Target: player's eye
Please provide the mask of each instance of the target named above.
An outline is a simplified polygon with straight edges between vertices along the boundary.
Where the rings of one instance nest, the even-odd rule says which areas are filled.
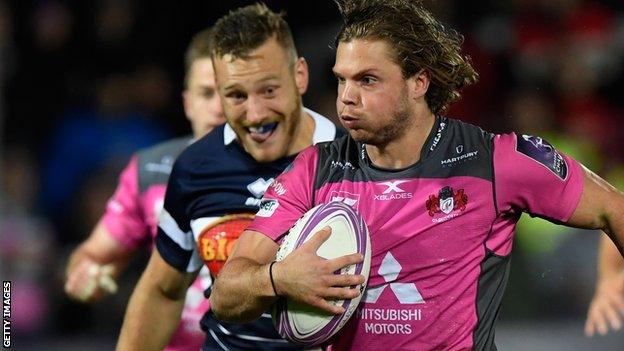
[[[212,98],[215,94],[215,90],[210,88],[206,89],[205,88],[202,92],[202,96],[207,99],[208,99]]]
[[[377,81],[374,77],[370,76],[364,76],[361,80],[361,82],[365,85],[369,85],[373,84]]]
[[[265,97],[271,98],[276,96],[278,87],[276,86],[270,86],[264,89],[264,93]]]
[[[232,100],[236,102],[240,102],[244,101],[247,97],[248,96],[244,93],[239,91],[233,91],[226,93],[225,97],[230,100]]]

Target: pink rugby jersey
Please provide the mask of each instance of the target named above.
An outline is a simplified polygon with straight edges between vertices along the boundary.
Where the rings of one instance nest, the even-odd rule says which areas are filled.
[[[175,159],[192,140],[187,137],[168,141],[143,150],[133,157],[120,176],[119,184],[113,196],[109,201],[103,219],[103,223],[107,229],[117,241],[131,250],[135,250],[144,245],[152,245],[157,233],[158,215],[163,205],[167,181]],[[171,339],[165,350],[172,351],[196,351],[200,349],[206,334],[201,330],[199,322],[202,317],[209,307],[208,301],[204,296],[203,291],[211,286],[211,278],[205,266],[200,272],[197,279],[188,290],[180,324]]]
[[[420,161],[406,169],[392,170],[379,168],[372,164],[363,145],[354,141],[348,136],[309,148],[298,156],[293,166],[279,176],[266,193],[256,219],[249,229],[260,232],[278,242],[301,215],[315,205],[332,201],[342,201],[357,209],[364,218],[371,233],[372,259],[368,287],[356,312],[347,325],[331,342],[332,350],[497,350],[494,341],[494,326],[509,275],[510,254],[515,226],[522,212],[566,223],[575,209],[581,196],[583,180],[582,170],[578,163],[557,151],[547,142],[539,137],[513,134],[496,135],[485,132],[478,127],[443,117],[438,118],[423,148]]]

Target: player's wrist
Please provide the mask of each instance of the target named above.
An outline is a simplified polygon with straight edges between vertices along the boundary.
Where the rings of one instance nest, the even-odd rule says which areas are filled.
[[[269,280],[273,294],[274,297],[279,297],[283,296],[283,295],[282,291],[278,288],[277,276],[277,272],[276,271],[278,268],[278,261],[274,261],[269,264]]]
[[[275,294],[275,297],[279,297],[281,295],[277,292],[277,288],[275,286],[275,279],[273,276],[273,268],[277,262],[278,261],[274,261],[269,264],[269,279],[271,282],[271,288],[273,288],[273,294]]]

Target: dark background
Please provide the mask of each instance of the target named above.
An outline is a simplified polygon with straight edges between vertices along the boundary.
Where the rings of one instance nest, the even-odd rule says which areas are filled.
[[[134,151],[170,137],[190,133],[182,108],[183,54],[192,35],[232,9],[252,1],[82,1],[76,0],[0,1],[0,169],[0,246],[2,279],[13,281],[13,328],[15,349],[111,349],[118,332],[128,297],[149,252],[138,255],[129,272],[121,278],[122,291],[94,306],[83,306],[67,300],[62,293],[63,270],[70,250],[88,235],[114,189],[118,174]],[[624,190],[624,156],[622,123],[624,114],[624,3],[619,0],[531,0],[479,1],[439,0],[424,3],[445,22],[466,36],[464,47],[481,76],[478,84],[465,90],[462,98],[446,114],[497,132],[515,131],[541,135]],[[598,233],[556,227],[539,220],[522,218],[516,238],[511,278],[498,327],[500,350],[622,350],[623,332],[603,338],[587,339],[582,336],[583,319],[593,291]],[[336,84],[330,69],[334,60],[333,39],[340,21],[335,5],[330,0],[306,1],[266,1],[271,8],[286,11],[300,54],[309,60],[312,84],[304,98],[305,105],[335,119]]]

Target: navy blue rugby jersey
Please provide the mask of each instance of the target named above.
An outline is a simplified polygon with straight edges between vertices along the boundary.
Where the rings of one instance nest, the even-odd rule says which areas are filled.
[[[168,183],[163,210],[160,215],[156,246],[160,254],[167,263],[182,272],[193,272],[203,267],[206,250],[199,250],[198,239],[203,230],[226,215],[245,213],[250,214],[256,213],[264,193],[277,176],[294,160],[296,155],[285,157],[270,163],[259,163],[248,154],[236,140],[235,132],[227,124],[218,128],[188,147],[176,160]],[[232,324],[221,322],[209,310],[201,320],[202,329],[208,334],[203,349],[248,349],[252,350],[299,349],[280,338],[274,328],[269,314],[265,314],[255,322],[243,324]],[[335,125],[324,117],[306,108],[307,113],[314,118],[315,124],[313,143],[333,140],[338,132]],[[226,247],[215,247],[223,255]]]

